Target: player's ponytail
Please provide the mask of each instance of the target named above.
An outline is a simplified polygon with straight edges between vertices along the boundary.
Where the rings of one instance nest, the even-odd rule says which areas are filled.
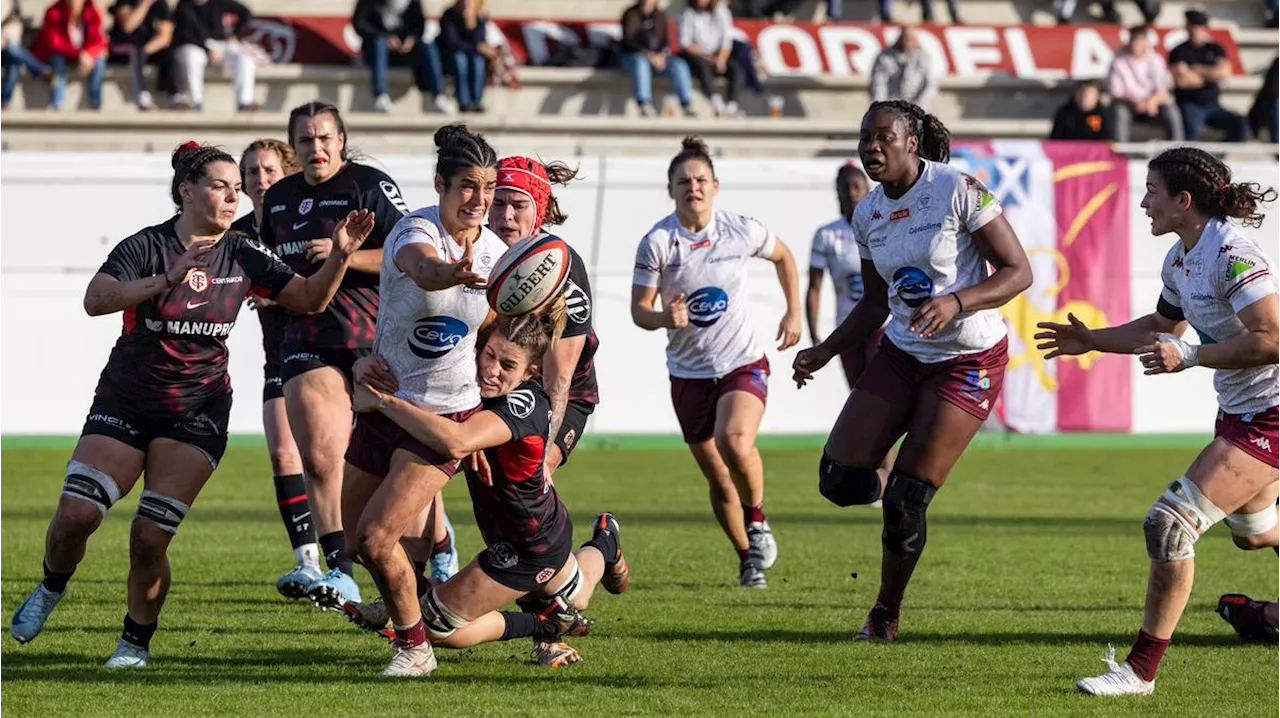
[[[893,112],[903,119],[907,127],[908,136],[915,136],[918,141],[917,155],[926,160],[946,164],[950,159],[950,144],[951,134],[948,128],[934,115],[929,113],[916,104],[903,100],[890,100],[873,102],[868,110],[868,114],[874,113],[880,110],[885,110]]]
[[[695,135],[685,137],[682,141],[682,150],[670,161],[667,174],[669,183],[673,180],[676,169],[685,162],[692,160],[697,160],[705,163],[711,171],[713,179],[715,178],[715,169],[710,154],[709,147],[701,137]]]
[[[1273,202],[1278,198],[1274,188],[1264,188],[1256,182],[1233,182],[1230,167],[1213,155],[1195,147],[1175,147],[1160,153],[1149,162],[1148,168],[1161,177],[1170,197],[1186,191],[1195,209],[1208,217],[1223,220],[1228,218],[1239,219],[1244,226],[1261,227],[1264,216],[1259,210],[1259,204]]]
[[[545,172],[550,183],[554,185],[566,186],[571,181],[579,177],[578,168],[572,168],[560,161],[553,161],[544,165]],[[542,225],[551,225],[556,226],[564,224],[568,219],[568,215],[561,209],[554,194],[550,194],[546,202],[547,206]]]
[[[468,168],[497,168],[499,163],[497,153],[482,135],[472,132],[463,123],[441,126],[434,134],[434,142],[437,148],[436,175],[442,176],[446,189],[458,173]]]
[[[174,173],[171,184],[171,199],[180,212],[182,208],[182,200],[179,189],[181,184],[195,182],[205,177],[208,164],[216,162],[227,162],[234,165],[235,161],[231,156],[219,148],[211,146],[202,145],[195,141],[188,141],[175,149],[171,157],[171,163]]]

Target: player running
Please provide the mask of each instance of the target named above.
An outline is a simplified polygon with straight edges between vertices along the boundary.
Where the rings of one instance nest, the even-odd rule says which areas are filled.
[[[633,279],[631,313],[634,324],[646,330],[667,329],[667,364],[671,379],[671,395],[683,437],[710,486],[712,509],[739,556],[739,582],[742,587],[766,588],[764,572],[776,561],[777,546],[763,510],[764,490],[763,464],[754,443],[765,408],[769,362],[754,337],[747,311],[747,261],[755,256],[774,263],[787,307],[778,329],[779,351],[797,344],[802,330],[796,266],[789,248],[756,219],[713,208],[719,185],[707,147],[699,137],[688,137],[668,167],[668,191],[676,206],[675,212],[659,221],[639,243]],[[660,294],[663,307],[654,308]]]
[[[1110,649],[1105,659],[1111,670],[1076,682],[1080,692],[1093,695],[1145,695],[1153,692],[1158,668],[1189,598],[1193,585],[1195,541],[1216,523],[1225,520],[1238,546],[1247,549],[1277,546],[1278,432],[1280,317],[1275,277],[1264,251],[1228,223],[1231,217],[1256,228],[1263,224],[1258,202],[1276,200],[1276,191],[1249,182],[1233,183],[1229,167],[1212,155],[1196,148],[1180,147],[1164,151],[1149,162],[1143,202],[1154,237],[1173,232],[1180,239],[1169,249],[1162,270],[1163,287],[1154,312],[1118,327],[1090,329],[1072,315],[1068,324],[1041,323],[1038,348],[1047,351],[1046,358],[1083,354],[1090,351],[1138,355],[1147,375],[1178,372],[1198,365],[1213,369],[1219,408],[1213,441],[1198,455],[1184,475],[1174,480],[1146,514],[1143,530],[1151,563],[1142,625],[1126,659],[1117,665]],[[1190,344],[1180,338],[1188,323],[1199,335],[1199,344]]]
[[[584,434],[588,419],[599,402],[594,359],[599,343],[592,322],[592,293],[586,263],[570,245],[571,264],[570,275],[564,290],[568,318],[562,336],[542,358],[542,384],[550,397],[552,409],[549,434],[554,440],[547,450],[545,465],[549,478],[567,461],[574,447]],[[527,237],[547,235],[546,227],[560,225],[568,220],[552,191],[553,185],[565,186],[577,176],[577,171],[560,162],[542,163],[528,157],[506,157],[499,162],[497,189],[489,212],[488,225],[509,246]],[[536,642],[533,651],[534,659],[541,664],[555,667],[578,662],[581,658],[577,651],[563,642]]]
[[[308,585],[324,576],[319,567],[319,555],[300,457],[289,426],[283,398],[279,351],[287,316],[285,310],[266,299],[255,295],[248,299],[249,308],[256,310],[261,325],[264,352],[263,425],[273,472],[277,504],[295,555],[295,566],[277,581],[277,589],[296,583]],[[251,143],[241,155],[240,166],[244,192],[251,201],[252,211],[233,223],[231,228],[256,239],[264,216],[266,191],[279,180],[301,170],[292,146],[278,139],[260,139]]]
[[[862,120],[859,157],[870,178],[881,183],[856,206],[853,224],[862,263],[865,293],[848,318],[818,346],[800,352],[794,363],[794,378],[800,387],[835,356],[870,341],[887,317],[891,318],[877,352],[845,404],[829,436],[819,468],[819,491],[839,507],[883,501],[883,547],[879,595],[856,639],[894,640],[905,590],[926,543],[926,508],[988,415],[999,394],[1008,357],[1006,329],[999,308],[1031,285],[1032,275],[1027,257],[995,198],[978,180],[949,166],[949,132],[936,117],[905,101],[874,102]],[[885,484],[876,469],[902,435],[906,437]]]
[[[468,467],[465,472],[476,519],[487,548],[451,579],[430,589],[421,599],[422,615],[407,627],[397,622],[394,656],[382,676],[425,676],[437,667],[432,644],[459,649],[486,642],[524,638],[553,642],[565,635],[586,635],[591,625],[578,611],[585,609],[598,582],[615,595],[627,590],[630,573],[620,547],[618,523],[610,513],[601,514],[594,522],[592,539],[572,553],[572,521],[542,466],[549,439],[550,400],[537,378],[540,358],[547,355],[564,326],[566,310],[562,295],[556,298],[544,317],[537,314],[498,318],[477,361],[483,409],[461,422],[437,415],[374,387],[374,383],[395,385],[397,377],[386,377],[373,357],[360,362],[355,404],[359,411],[379,412],[420,442],[456,462],[476,452],[484,452],[490,470],[487,477]],[[540,611],[500,612],[501,607],[519,599],[537,599]],[[365,627],[382,628],[375,618],[372,623],[351,603],[347,612]]]
[[[231,400],[226,340],[246,296],[259,293],[299,313],[323,311],[334,296],[353,256],[374,225],[368,211],[350,212],[335,224],[327,260],[307,279],[300,278],[254,238],[228,231],[236,215],[241,179],[234,158],[219,150],[192,142],[174,151],[171,196],[181,212],[166,222],[144,229],[116,245],[85,291],[84,307],[91,317],[122,311],[124,327],[102,374],[80,438],[68,464],[63,492],[46,536],[43,579],[14,612],[9,630],[23,644],[34,639],[65,594],[68,582],[85,553],[87,542],[113,504],[129,493],[144,472],[143,489],[131,529],[128,604],[122,635],[107,668],[145,667],[151,660],[149,647],[172,578],[166,553],[177,529],[225,451]]]

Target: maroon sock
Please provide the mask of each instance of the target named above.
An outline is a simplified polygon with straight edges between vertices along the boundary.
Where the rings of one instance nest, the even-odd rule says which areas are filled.
[[[432,546],[432,556],[438,555],[444,553],[448,553],[450,549],[450,543],[447,534],[446,537]]]
[[[761,505],[757,506],[743,506],[744,517],[747,524],[756,523],[762,523],[767,519]]]
[[[748,560],[749,554],[749,549],[738,549],[736,551],[739,557],[740,561],[744,561]]]
[[[1128,655],[1125,660],[1133,669],[1136,674],[1145,681],[1154,681],[1162,658],[1170,643],[1170,639],[1158,639],[1140,630]]]
[[[427,641],[424,622],[421,616],[418,621],[410,627],[403,629],[396,627],[395,629],[396,641],[401,644],[411,646],[419,646],[425,644]]]
[[[887,598],[882,590],[877,597],[876,602],[876,607],[881,608],[896,618],[900,614],[901,598]]]

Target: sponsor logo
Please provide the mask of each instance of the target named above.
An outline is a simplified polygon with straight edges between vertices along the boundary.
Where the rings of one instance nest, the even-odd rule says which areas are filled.
[[[490,268],[493,262],[493,258],[489,253],[486,253],[479,255],[478,260],[479,266],[486,269]]]
[[[1203,274],[1204,262],[1203,258],[1189,258],[1185,260],[1184,267],[1185,276],[1191,278],[1198,278]]]
[[[859,302],[865,292],[863,277],[861,273],[856,272],[849,275],[847,279],[847,286],[848,298],[853,302]]]
[[[990,406],[989,400],[984,398],[979,406],[983,411],[989,410]]]
[[[902,208],[894,211],[890,215],[890,221],[895,221],[910,217],[910,208]]]
[[[202,270],[197,269],[190,272],[188,276],[187,283],[192,290],[198,292],[203,292],[209,285],[209,279],[207,274]]]
[[[727,311],[729,304],[729,296],[723,289],[716,287],[705,287],[695,291],[687,300],[687,306],[690,322],[697,327],[704,328],[715,324]]]
[[[921,306],[932,297],[934,288],[933,280],[924,271],[914,267],[902,267],[895,272],[890,289],[892,292],[896,293],[901,301],[909,307],[915,308]]]
[[[201,322],[170,320],[165,323],[165,332],[174,335],[202,336],[211,337],[227,337],[234,326],[235,322]]]
[[[287,205],[281,204],[278,205],[274,205],[270,208],[269,213],[277,213],[285,210]]]
[[[919,198],[918,202],[918,206],[920,210],[927,210],[931,206],[932,200],[932,195],[924,195]]]
[[[1220,247],[1218,255],[1226,254],[1233,250],[1233,246],[1229,244],[1225,244]]]
[[[507,396],[507,400],[508,408],[514,416],[521,419],[526,418],[531,414],[536,403],[534,395],[532,391],[527,389],[521,389],[510,392]]]
[[[908,230],[908,235],[914,235],[923,232],[935,232],[941,229],[942,223],[938,222],[930,223],[913,227]]]
[[[1192,293],[1190,296],[1191,299],[1201,301],[1213,301],[1214,297],[1211,295],[1200,293]]]
[[[1180,256],[1176,256],[1171,267],[1176,268],[1183,268],[1184,264],[1183,258]]]
[[[91,423],[105,424],[122,430],[132,435],[138,435],[140,432],[127,422],[117,417],[100,413],[94,413],[89,415],[88,420]]]
[[[1250,259],[1236,255],[1230,255],[1228,258],[1228,265],[1226,273],[1227,280],[1232,280],[1237,279],[1251,271],[1256,267],[1256,263]]]
[[[206,300],[198,302],[188,301],[185,306],[187,310],[192,310],[206,305],[210,302]]]
[[[549,567],[542,569],[536,576],[534,581],[538,584],[543,584],[550,580],[555,574],[555,570]]]
[[[297,211],[299,215],[305,215],[309,213],[313,206],[313,200],[310,198],[305,198],[300,203]]]
[[[1272,445],[1268,438],[1264,437],[1255,437],[1251,439],[1251,443],[1252,443],[1267,452],[1272,452]]]
[[[976,195],[978,211],[984,210],[996,200],[995,195],[986,187],[984,183],[972,175],[966,174],[965,180],[968,190]]]
[[[291,230],[296,231],[306,226],[310,221],[304,221],[299,223],[294,223]]]
[[[222,285],[239,283],[245,280],[243,276],[233,276],[231,277],[216,277],[211,279],[210,282],[213,285]]]
[[[585,324],[591,317],[591,302],[585,291],[570,278],[563,293],[565,299],[569,320],[576,324]]]
[[[349,206],[350,202],[348,199],[326,199],[319,202],[318,207],[338,206],[343,207]]]
[[[506,542],[499,542],[488,548],[487,551],[490,557],[490,562],[495,568],[502,569],[509,569],[515,567],[518,563],[518,557],[512,545]]]
[[[320,355],[308,352],[299,352],[290,355],[285,358],[283,362],[290,363],[319,362],[323,361],[323,359]]]
[[[692,251],[711,247],[711,241],[709,237],[700,241],[690,244],[689,249]]]
[[[575,428],[569,428],[565,434],[563,440],[563,445],[566,450],[572,449],[577,437]]]
[[[184,432],[197,436],[214,436],[219,433],[217,423],[206,414],[202,413],[183,423],[181,427]]]
[[[991,389],[991,380],[986,369],[982,370],[970,370],[965,372],[964,379],[965,385],[961,387],[961,391],[975,401],[979,401],[986,402],[985,393]],[[982,408],[988,408],[989,405]]]
[[[710,257],[706,259],[706,264],[711,264],[734,261],[739,261],[745,258],[743,255],[722,255],[720,256]]]
[[[144,320],[144,324],[148,330],[155,332],[159,332],[163,331],[164,325],[161,320],[146,318]]]
[[[555,251],[547,251],[535,267],[527,275],[522,275],[517,272],[512,274],[510,281],[516,283],[516,289],[500,303],[499,309],[506,312],[517,306],[539,287],[547,277],[551,275],[555,265]]]
[[[265,377],[264,384],[267,386],[282,386],[282,377],[278,376]]]
[[[422,318],[417,321],[408,339],[408,347],[413,354],[421,358],[432,359],[442,357],[454,348],[469,332],[468,326],[462,321],[452,317],[442,315]]]
[[[410,211],[402,196],[398,186],[391,182],[382,179],[379,183],[380,189],[393,206],[403,215],[408,215]]]
[[[297,255],[302,254],[306,251],[309,241],[293,241],[286,242],[277,246],[276,250],[280,257]]]

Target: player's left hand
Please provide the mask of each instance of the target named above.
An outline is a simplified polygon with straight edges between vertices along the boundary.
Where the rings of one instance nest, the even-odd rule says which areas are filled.
[[[960,303],[956,296],[950,293],[933,297],[917,309],[911,318],[908,330],[916,333],[923,338],[930,338],[946,327],[959,312]]]
[[[1170,334],[1160,334],[1157,343],[1144,346],[1136,350],[1144,369],[1145,375],[1180,372],[1197,364],[1199,347],[1188,343]]]
[[[278,303],[268,298],[256,295],[252,295],[247,298],[246,303],[251,310],[256,310],[277,305]]]
[[[335,226],[332,239],[317,239],[309,243],[307,252],[311,261],[324,261],[333,249],[337,250],[343,258],[349,257],[358,250],[370,234],[374,225],[374,214],[368,209],[360,209],[351,212]]]
[[[776,340],[779,340],[778,350],[780,351],[788,349],[799,342],[801,335],[801,318],[799,312],[787,311],[779,324]]]

